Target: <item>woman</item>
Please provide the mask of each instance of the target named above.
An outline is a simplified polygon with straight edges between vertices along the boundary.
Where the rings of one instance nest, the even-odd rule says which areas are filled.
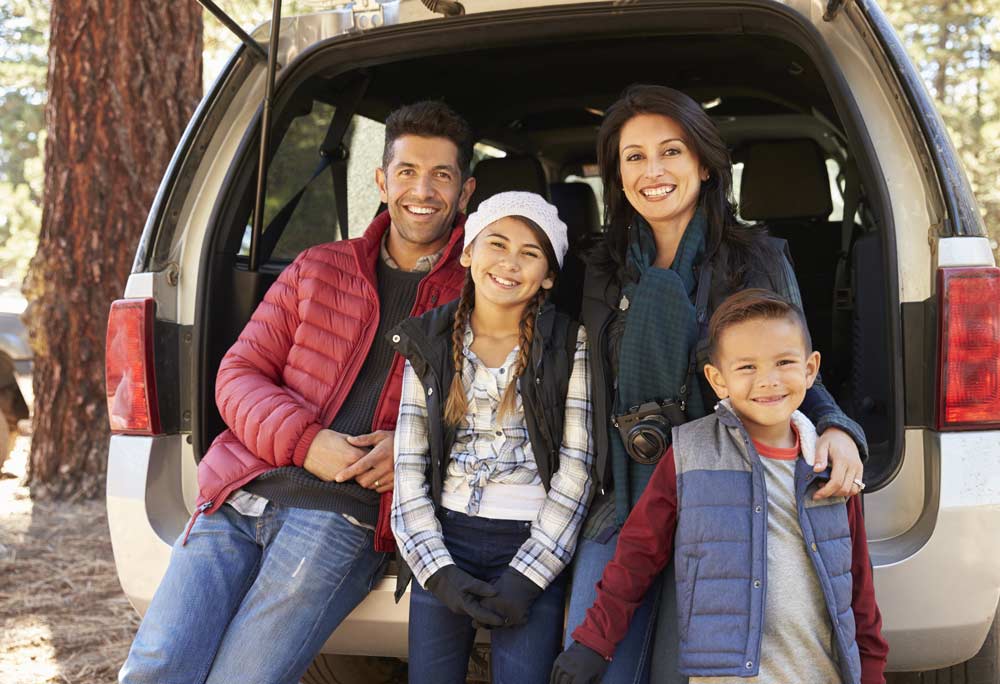
[[[700,348],[712,310],[731,293],[749,286],[771,289],[800,305],[800,293],[783,243],[738,222],[730,197],[732,188],[731,159],[714,123],[696,102],[679,91],[660,86],[633,84],[607,112],[598,136],[598,157],[605,194],[606,240],[589,260],[581,316],[594,349],[593,404],[596,472],[599,493],[586,523],[574,567],[567,636],[581,623],[595,596],[594,587],[615,550],[618,531],[642,491],[670,437],[670,425],[703,416],[715,403],[714,393],[699,381],[703,360]],[[620,645],[603,682],[665,682],[684,681],[676,672],[676,613],[671,581],[667,581],[661,607],[659,593],[652,590],[634,615],[628,636]],[[849,495],[859,493],[863,466],[858,452],[867,450],[862,430],[839,409],[827,390],[817,380],[801,407],[821,432],[817,445],[817,470],[833,463],[832,481],[818,495]]]

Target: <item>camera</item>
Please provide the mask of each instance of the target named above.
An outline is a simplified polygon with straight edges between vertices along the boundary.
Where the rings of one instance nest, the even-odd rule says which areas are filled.
[[[628,413],[618,416],[612,416],[612,423],[618,429],[627,453],[637,463],[651,465],[658,462],[670,443],[670,431],[673,426],[680,425],[687,421],[683,403],[669,400],[647,402],[631,408]]]

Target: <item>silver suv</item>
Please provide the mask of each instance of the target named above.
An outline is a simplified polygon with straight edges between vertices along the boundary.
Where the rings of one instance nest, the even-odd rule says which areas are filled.
[[[943,125],[882,11],[870,0],[772,0],[597,2],[466,0],[466,15],[445,17],[424,7],[455,4],[396,0],[283,19],[274,55],[279,66],[271,107],[264,108],[269,47],[248,36],[200,105],[159,187],[122,300],[113,303],[108,334],[108,394],[112,425],[107,488],[108,519],[121,585],[138,611],[144,612],[167,565],[170,547],[193,511],[196,463],[223,425],[213,399],[217,364],[275,278],[299,251],[311,245],[357,234],[380,209],[372,174],[381,153],[382,121],[393,107],[439,96],[468,118],[478,135],[476,174],[480,198],[502,189],[527,188],[550,196],[573,227],[573,250],[583,250],[601,231],[594,138],[604,108],[631,82],[666,83],[695,97],[716,119],[733,152],[742,217],[789,241],[814,339],[824,358],[824,380],[847,413],[864,425],[871,445],[863,504],[892,671],[937,671],[941,681],[1000,682],[997,616],[1000,569],[1000,276],[973,196]],[[327,652],[406,657],[407,601],[393,603],[394,576],[384,579],[326,643]],[[267,122],[266,189],[255,217],[262,120]],[[564,307],[578,306],[579,286],[561,292]]]

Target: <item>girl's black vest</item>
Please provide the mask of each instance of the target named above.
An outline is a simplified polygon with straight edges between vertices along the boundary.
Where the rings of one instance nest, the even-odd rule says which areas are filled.
[[[528,434],[539,475],[546,490],[559,464],[559,451],[562,443],[564,410],[576,347],[579,324],[546,302],[541,308],[536,322],[531,351],[531,361],[518,380]],[[397,352],[409,362],[423,385],[426,403],[429,452],[429,467],[426,474],[434,504],[439,507],[451,449],[455,439],[455,429],[445,425],[443,415],[454,372],[452,336],[455,312],[458,304],[457,300],[417,317],[406,320],[389,333],[391,343]],[[410,569],[401,563],[396,592],[396,601],[400,598],[411,577]]]

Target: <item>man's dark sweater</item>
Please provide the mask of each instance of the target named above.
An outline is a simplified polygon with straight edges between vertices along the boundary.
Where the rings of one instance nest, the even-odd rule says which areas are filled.
[[[370,433],[377,402],[391,370],[394,352],[385,335],[408,316],[414,305],[419,282],[427,272],[410,272],[392,268],[379,258],[377,265],[377,286],[380,305],[380,318],[372,345],[355,381],[329,429],[351,436]],[[374,526],[378,519],[379,495],[374,489],[367,489],[352,481],[342,483],[324,482],[302,468],[290,466],[268,471],[243,487],[246,491],[283,505],[300,508],[335,511],[351,516],[360,522]]]

